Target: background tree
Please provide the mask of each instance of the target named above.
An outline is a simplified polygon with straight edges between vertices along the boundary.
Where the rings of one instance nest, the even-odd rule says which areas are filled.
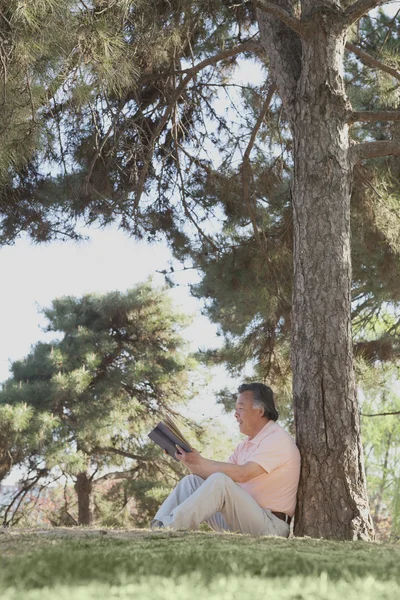
[[[25,359],[12,363],[12,377],[4,384],[0,394],[0,409],[14,414],[26,410],[40,421],[48,414],[54,417],[50,440],[43,441],[38,451],[47,475],[56,470],[74,477],[78,506],[78,523],[90,524],[92,520],[92,491],[96,481],[129,477],[133,488],[139,479],[142,486],[151,487],[157,479],[176,477],[182,473],[179,467],[164,459],[155,445],[147,443],[147,434],[155,420],[165,413],[174,413],[174,409],[188,397],[188,376],[195,363],[188,355],[180,331],[188,320],[173,310],[164,289],[155,289],[147,282],[123,294],[118,292],[101,295],[87,295],[80,298],[67,297],[55,300],[50,308],[43,311],[48,321],[48,331],[58,332],[63,337],[51,343],[38,343]],[[25,441],[18,443],[18,462],[33,460]],[[23,434],[33,435],[27,423]]]
[[[399,365],[380,361],[376,361],[372,364],[364,359],[358,359],[357,364],[358,379],[362,392],[361,412],[363,441],[369,495],[372,514],[377,531],[380,535],[395,540],[399,539],[400,507],[400,487],[399,483],[400,449],[400,399],[398,387],[398,379]]]
[[[31,463],[38,454],[40,454],[44,446],[48,443],[57,420],[51,415],[44,413],[37,413],[32,407],[24,403],[20,403],[16,405],[0,405],[0,483],[10,472],[13,467],[19,464],[29,456]]]
[[[398,299],[388,268],[380,277],[388,287],[375,286],[376,267],[386,258],[397,266],[396,225],[389,235],[384,231],[395,211],[398,159],[381,159],[399,154],[397,97],[399,74],[397,61],[398,25],[395,17],[363,18],[371,9],[386,3],[378,0],[300,2],[255,0],[241,3],[181,0],[175,3],[96,0],[90,4],[75,2],[50,7],[49,21],[70,31],[68,55],[64,45],[51,57],[57,73],[68,71],[62,90],[36,105],[45,142],[30,163],[58,165],[58,177],[28,176],[19,192],[24,199],[30,189],[35,199],[57,197],[66,214],[104,223],[115,220],[139,237],[153,237],[162,230],[179,258],[189,257],[199,269],[230,264],[233,270],[220,279],[240,292],[244,287],[253,301],[231,302],[217,314],[229,336],[246,336],[251,343],[245,356],[257,359],[266,356],[267,371],[280,373],[274,357],[288,357],[288,336],[290,331],[296,432],[303,459],[296,529],[297,534],[345,538],[370,537],[372,529],[367,505],[354,377],[350,311],[352,282],[356,316],[362,320],[386,302]],[[234,119],[216,106],[216,90],[230,89],[235,61],[239,53],[259,59],[265,75],[263,85],[244,88],[244,111],[237,105]],[[350,243],[350,196],[353,200],[353,221],[360,229],[359,267],[351,278]],[[250,265],[259,283],[265,308],[258,313],[254,280],[246,280]],[[9,239],[16,235],[18,219],[5,217],[3,223]],[[6,17],[17,30],[21,26],[15,4],[10,4]],[[44,89],[39,76],[35,75],[29,88]],[[213,298],[214,288],[202,287],[200,294]],[[398,332],[388,332],[392,349]],[[381,343],[370,345],[371,353],[380,351]],[[365,65],[384,75],[371,76]],[[212,145],[222,154],[213,160]],[[365,160],[378,159],[380,169]],[[293,249],[294,273],[289,266]],[[38,9],[40,3],[32,3],[30,11]],[[238,267],[248,270],[238,276]]]

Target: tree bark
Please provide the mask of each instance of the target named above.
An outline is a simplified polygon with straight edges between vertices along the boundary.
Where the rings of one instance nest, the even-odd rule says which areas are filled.
[[[87,472],[80,472],[76,478],[76,482],[74,487],[77,494],[78,502],[78,525],[92,525],[93,516],[91,502],[92,482],[90,478],[88,477]]]
[[[338,18],[338,9],[319,2],[314,11],[309,3],[308,20],[308,34],[302,38],[301,66],[293,83],[285,88],[285,78],[280,74],[276,81],[291,126],[294,144],[294,176],[292,189],[294,244],[294,278],[292,316],[292,351],[293,387],[296,434],[302,462],[294,535],[343,539],[371,539],[373,531],[366,490],[353,364],[350,306],[351,302],[350,202],[352,176],[347,119],[349,108],[344,88],[342,70],[346,31]],[[273,18],[259,15],[261,38],[267,49],[271,41],[270,33],[275,27]],[[275,70],[293,72],[294,59],[286,65],[281,56],[270,64],[270,74],[274,77]]]

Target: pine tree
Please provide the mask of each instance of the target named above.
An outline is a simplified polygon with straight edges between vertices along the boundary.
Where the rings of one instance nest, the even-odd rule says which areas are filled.
[[[43,144],[37,146],[24,181],[12,177],[28,216],[22,227],[32,222],[30,197],[45,209],[39,221],[50,238],[52,205],[66,221],[78,217],[89,223],[116,221],[136,236],[152,239],[163,232],[179,259],[189,258],[207,274],[197,293],[212,300],[210,309],[228,335],[227,353],[237,361],[238,347],[273,374],[282,370],[286,381],[290,342],[296,433],[303,461],[295,534],[344,538],[369,538],[373,530],[367,504],[354,376],[351,319],[351,299],[355,328],[386,303],[398,300],[398,215],[396,207],[400,149],[398,123],[398,19],[383,15],[366,17],[368,12],[387,3],[380,0],[258,1],[247,2],[178,0],[172,3],[161,0],[96,0],[91,3],[59,2],[49,10],[48,23],[57,24],[63,11],[69,43],[56,49],[48,73],[68,73],[61,88],[36,104]],[[243,103],[234,92],[234,69],[240,55],[257,60],[264,77],[263,84],[243,86]],[[398,348],[396,327],[382,340],[372,340],[367,349],[371,355],[389,347],[392,356]],[[21,219],[7,213],[3,221],[3,240],[17,236]],[[224,92],[234,99],[234,118],[218,105],[217,92]],[[29,89],[42,89],[36,63],[25,93],[30,98]],[[11,25],[18,22],[17,3],[10,3],[6,16]],[[51,163],[60,170],[56,177],[46,177],[39,165]],[[351,270],[350,225],[353,232],[353,277]],[[33,2],[35,10],[51,2]],[[219,159],[212,158],[213,148],[219,151]],[[221,290],[223,284],[236,295]]]
[[[166,474],[174,474],[174,465],[170,466],[153,444],[148,444],[146,435],[157,418],[166,412],[171,413],[187,396],[188,371],[195,365],[184,348],[180,332],[187,319],[173,311],[166,291],[154,289],[147,282],[125,293],[114,292],[102,295],[87,295],[80,298],[67,297],[54,300],[52,307],[43,311],[48,320],[48,329],[63,336],[52,343],[37,343],[26,359],[12,363],[12,377],[4,384],[0,394],[0,410],[15,414],[26,411],[38,420],[53,418],[52,435],[42,442],[38,455],[47,475],[57,469],[75,478],[80,524],[89,524],[92,520],[92,491],[97,479],[130,477],[134,480],[140,477],[155,481]],[[24,458],[32,463],[33,457],[28,444],[22,439],[16,440],[19,462]],[[23,435],[37,435],[36,428],[24,422]],[[8,448],[2,445],[2,455]]]

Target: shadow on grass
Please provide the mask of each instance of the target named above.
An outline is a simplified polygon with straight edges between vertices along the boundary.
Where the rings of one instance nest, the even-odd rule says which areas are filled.
[[[218,535],[205,533],[179,534],[163,532],[122,539],[108,535],[97,537],[90,536],[77,538],[48,536],[45,541],[37,535],[17,536],[13,539],[0,540],[0,550],[5,548],[0,563],[0,585],[3,590],[9,587],[28,589],[72,584],[83,585],[93,582],[115,585],[138,581],[153,576],[176,578],[186,575],[196,575],[207,585],[220,576],[273,578],[319,576],[324,572],[330,580],[342,580],[349,581],[371,577],[383,581],[391,580],[400,583],[400,546],[357,542],[340,542],[306,539],[255,538],[248,536]]]

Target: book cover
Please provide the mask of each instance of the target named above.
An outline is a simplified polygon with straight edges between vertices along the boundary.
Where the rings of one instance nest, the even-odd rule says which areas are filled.
[[[191,452],[191,448],[189,443],[180,432],[178,428],[170,418],[166,417],[160,422],[156,426],[148,435],[148,437],[163,449],[166,450],[169,455],[176,460],[175,455],[177,451],[176,445],[180,446],[185,452]]]

